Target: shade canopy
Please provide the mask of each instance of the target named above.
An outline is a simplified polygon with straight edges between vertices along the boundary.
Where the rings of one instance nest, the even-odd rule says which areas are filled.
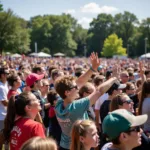
[[[141,58],[150,58],[150,53],[146,53],[148,54],[144,54],[139,57]]]
[[[55,53],[54,56],[57,57],[64,57],[65,55],[65,54],[58,52],[60,53]]]
[[[43,52],[39,52],[38,55],[38,57],[51,57],[51,55]]]
[[[21,58],[22,56],[21,55],[16,53],[17,54],[14,54],[10,57],[15,58]]]

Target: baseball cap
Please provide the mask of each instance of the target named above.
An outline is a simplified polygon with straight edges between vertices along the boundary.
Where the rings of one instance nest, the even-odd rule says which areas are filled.
[[[139,126],[143,124],[147,121],[148,116],[146,114],[144,115],[135,116],[131,113],[124,109],[119,109],[109,113],[104,119],[102,125],[103,130],[104,134],[106,134],[109,139],[111,140],[117,138],[120,134],[121,132],[125,132],[129,130],[132,127]]]
[[[32,86],[33,85],[35,81],[41,80],[44,76],[44,74],[40,75],[39,75],[35,73],[32,73],[28,75],[26,79],[26,85],[28,86]]]
[[[106,93],[110,93],[114,90],[122,89],[126,88],[126,84],[120,84],[120,82],[117,82],[115,83],[110,87]]]

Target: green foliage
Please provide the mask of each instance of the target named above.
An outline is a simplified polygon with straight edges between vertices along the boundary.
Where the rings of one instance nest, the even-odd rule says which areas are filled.
[[[15,16],[11,10],[6,11],[8,12],[0,12],[0,49],[1,54],[3,50],[14,52],[25,53],[29,51],[30,38],[28,29],[22,26],[26,26],[26,22],[22,19],[19,18]]]
[[[0,2],[0,12],[3,11],[3,5],[1,4],[1,0]]]
[[[122,47],[123,43],[122,44],[122,39],[120,38],[119,40],[118,37],[116,34],[113,34],[109,36],[108,37],[104,42],[103,52],[102,54],[106,57],[112,57],[114,55],[126,55],[126,49]]]
[[[50,54],[50,52],[49,48],[45,47],[42,49],[41,48],[41,52],[43,52],[49,54]]]
[[[87,41],[89,53],[91,53],[93,49],[100,54],[100,53],[102,50],[103,45],[105,38],[109,35],[113,33],[114,21],[113,17],[111,16],[113,15],[107,14],[101,13],[103,14],[99,14],[96,19],[92,19],[94,20],[90,23],[90,28],[88,33],[91,35],[88,37],[88,41]]]

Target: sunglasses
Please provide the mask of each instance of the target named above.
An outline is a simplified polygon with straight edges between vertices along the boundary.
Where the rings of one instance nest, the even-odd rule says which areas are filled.
[[[133,102],[131,99],[130,100],[126,100],[122,103],[126,103],[129,104]]]
[[[130,129],[126,132],[140,132],[141,130],[141,126],[137,126],[135,127]]]
[[[78,87],[77,85],[70,87],[70,90],[75,88],[77,91]]]

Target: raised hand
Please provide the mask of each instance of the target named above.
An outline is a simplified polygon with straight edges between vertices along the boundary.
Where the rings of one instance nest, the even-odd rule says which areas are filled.
[[[100,59],[98,58],[98,54],[94,52],[92,52],[90,56],[90,60],[92,65],[92,67],[96,72],[97,70],[97,69],[100,64]]]

